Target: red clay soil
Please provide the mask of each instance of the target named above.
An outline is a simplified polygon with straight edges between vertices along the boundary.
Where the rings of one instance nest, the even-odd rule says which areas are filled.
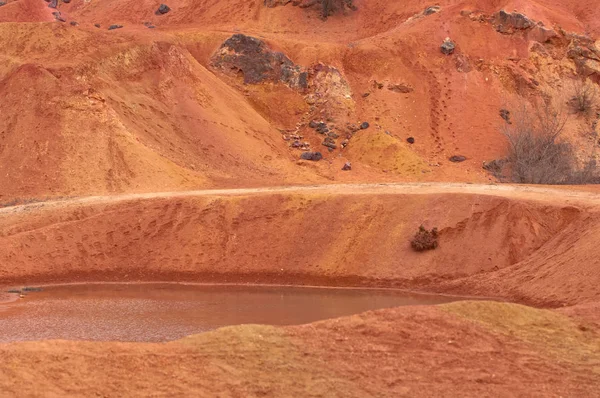
[[[383,286],[502,298],[544,306],[555,306],[596,301],[600,298],[596,231],[600,219],[597,194],[540,188],[522,188],[435,184],[431,185],[345,185],[298,188],[202,191],[194,193],[114,196],[23,205],[0,211],[0,263],[11,264],[0,269],[0,281],[3,285],[81,281],[184,280],[198,282],[221,282]],[[437,227],[440,232],[439,249],[424,253],[413,252],[409,243],[421,224],[428,228]]]
[[[0,389],[10,396],[146,396],[150,395],[203,396],[273,396],[347,397],[452,396],[468,397],[497,396],[591,397],[596,395],[600,376],[600,330],[551,311],[533,309],[512,304],[477,302],[464,302],[436,307],[410,307],[372,312],[345,318],[292,327],[244,326],[230,327],[163,344],[96,343],[56,341],[0,345]]]
[[[322,182],[431,181],[485,182],[494,179],[481,168],[482,163],[505,155],[500,108],[512,108],[519,99],[548,95],[561,102],[568,94],[577,64],[568,56],[570,32],[596,37],[600,28],[596,1],[440,1],[440,12],[424,16],[423,11],[432,4],[421,0],[397,1],[357,0],[358,11],[320,21],[316,7],[304,9],[290,5],[266,9],[261,1],[231,0],[208,1],[172,0],[170,13],[160,16],[153,14],[160,2],[131,0],[58,3],[65,23],[53,21],[52,11],[43,0],[15,0],[0,8],[0,46],[0,94],[4,104],[0,130],[0,199],[5,201],[53,196],[162,191],[210,187],[257,186]],[[356,134],[347,147],[329,154],[321,144],[322,137],[306,127],[310,118],[319,118],[318,109],[311,113],[303,95],[276,84],[248,86],[211,68],[210,59],[223,41],[236,32],[257,36],[273,48],[281,50],[297,64],[307,67],[319,62],[338,68],[349,87],[348,110],[335,115],[337,123],[370,121],[371,127]],[[525,31],[501,35],[487,18],[502,9],[519,11],[563,36],[551,42],[538,42],[538,37]],[[290,148],[278,128],[296,129],[315,149],[324,152],[326,160],[316,164],[298,161],[301,151]],[[584,154],[589,152],[590,142],[584,132],[592,120],[572,116],[566,132]],[[446,36],[458,43],[456,54],[448,58],[438,48]],[[447,161],[452,155],[464,155],[468,161],[458,164]],[[345,161],[352,161],[352,173],[340,170]],[[588,58],[585,65],[591,72],[598,66]],[[397,85],[413,90],[405,93],[392,90]],[[110,24],[122,24],[125,28],[107,31]],[[415,145],[407,144],[406,138],[415,137]],[[144,23],[157,27],[149,30]]]
[[[564,105],[571,94],[572,80],[587,75],[600,82],[600,10],[596,0],[441,0],[439,11],[425,16],[429,1],[356,0],[357,11],[320,20],[318,7],[266,6],[262,0],[170,0],[171,13],[155,16],[159,0],[59,1],[60,23],[44,0],[9,0],[0,10],[0,96],[3,100],[0,135],[0,286],[57,282],[171,280],[334,285],[382,286],[491,297],[560,310],[538,310],[514,304],[472,303],[382,311],[303,326],[279,328],[247,326],[230,328],[166,344],[42,342],[0,345],[0,391],[11,396],[165,395],[236,396],[595,396],[600,380],[597,306],[600,301],[600,207],[598,194],[577,186],[558,189],[462,184],[376,185],[393,182],[495,182],[481,164],[506,155],[500,110],[542,97]],[[326,102],[275,83],[244,85],[240,76],[226,76],[211,66],[212,55],[232,33],[251,34],[304,68],[320,63],[340,71],[318,83]],[[371,126],[350,135],[348,146],[328,152],[307,122],[323,118],[339,126],[367,121]],[[589,133],[594,113],[569,117],[565,133],[583,159],[597,143]],[[522,12],[536,25],[529,30],[499,33],[491,19],[499,10]],[[440,229],[440,248],[427,253],[413,253],[409,241],[420,225]],[[325,155],[321,162],[304,161],[285,138],[297,134]],[[168,194],[173,191],[277,186],[286,188]],[[447,36],[458,44],[452,56],[441,54],[440,45]],[[467,157],[462,163],[448,161],[453,154]],[[110,24],[123,24],[123,29],[107,30]],[[350,160],[352,171],[340,170]]]

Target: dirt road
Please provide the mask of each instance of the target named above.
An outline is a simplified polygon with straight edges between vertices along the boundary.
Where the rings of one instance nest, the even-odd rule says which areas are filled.
[[[522,185],[450,183],[435,183],[389,183],[367,184],[334,184],[235,189],[216,189],[128,194],[80,197],[31,203],[22,205],[0,208],[0,214],[28,211],[41,208],[80,205],[107,204],[139,200],[187,198],[193,197],[212,196],[241,196],[273,194],[314,193],[345,195],[400,194],[425,195],[436,194],[461,194],[488,195],[509,198],[565,203],[585,203],[595,205],[600,205],[600,193],[591,186],[588,191],[581,187],[577,190]]]

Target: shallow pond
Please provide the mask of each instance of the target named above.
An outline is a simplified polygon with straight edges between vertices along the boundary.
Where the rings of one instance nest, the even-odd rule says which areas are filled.
[[[458,300],[454,297],[414,294],[396,290],[264,286],[220,285],[154,284],[97,284],[45,286],[42,291],[26,293],[24,298],[0,304],[0,342],[54,339],[110,341],[167,341],[229,325],[249,324],[287,325],[301,324],[364,312],[369,310],[410,305],[427,305],[445,303]]]

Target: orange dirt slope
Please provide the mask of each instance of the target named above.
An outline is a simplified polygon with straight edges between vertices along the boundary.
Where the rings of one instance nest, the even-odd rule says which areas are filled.
[[[96,343],[57,341],[0,345],[0,389],[10,395],[43,396],[125,395],[272,396],[350,397],[459,396],[464,397],[529,395],[587,397],[595,395],[600,377],[600,329],[589,329],[585,321],[546,310],[536,310],[516,305],[480,302],[464,302],[436,307],[405,307],[401,309],[382,310],[308,325],[291,327],[245,326],[229,327],[168,343],[156,344]]]
[[[464,302],[447,305],[389,309],[307,325],[287,327],[238,326],[163,344],[37,342],[0,345],[0,392],[14,396],[162,395],[235,396],[594,396],[600,383],[600,252],[600,201],[598,189],[583,187],[554,188],[499,185],[481,165],[506,154],[500,111],[543,98],[562,107],[567,103],[575,80],[588,76],[600,83],[600,10],[596,0],[440,0],[432,13],[424,11],[435,3],[422,0],[355,0],[358,10],[321,19],[317,7],[266,6],[263,0],[168,0],[169,14],[155,15],[161,0],[72,0],[52,10],[44,0],[7,0],[0,8],[0,286],[97,281],[182,281],[392,287],[514,302]],[[271,62],[283,52],[297,73],[306,72],[306,87],[295,87],[283,78],[245,85],[247,70],[217,66],[224,42],[236,33],[260,39]],[[565,134],[581,157],[597,152],[596,114],[568,116]],[[438,250],[415,254],[409,241],[421,225],[441,231]],[[532,26],[500,32],[496,17],[500,11],[524,13]],[[453,55],[443,55],[439,47],[447,36],[457,44]],[[321,161],[299,160],[303,149],[322,152]],[[325,122],[329,131],[317,133],[310,122]],[[449,162],[455,154],[467,158],[462,162]]]
[[[482,162],[503,156],[505,141],[499,129],[503,122],[498,110],[511,105],[522,95],[528,98],[549,94],[560,102],[575,75],[575,63],[567,57],[567,39],[541,43],[536,35],[528,33],[500,34],[490,22],[478,20],[504,9],[517,10],[559,32],[597,35],[594,2],[577,2],[576,7],[560,1],[441,1],[439,13],[423,15],[430,3],[415,0],[399,2],[357,1],[358,11],[321,21],[315,8],[303,9],[290,5],[266,9],[261,1],[172,1],[170,14],[155,16],[159,2],[126,0],[59,3],[59,11],[67,23],[53,22],[43,1],[18,0],[0,8],[0,20],[18,22],[1,24],[0,92],[7,105],[0,130],[0,174],[3,200],[91,193],[159,191],[217,186],[264,185],[333,181],[488,181],[492,178],[481,168]],[[348,123],[371,122],[369,130],[359,131],[344,150],[337,139],[338,148],[330,154],[321,144],[322,138],[306,126],[310,119],[322,117],[322,109],[307,105],[302,93],[292,92],[280,85],[245,86],[211,68],[210,58],[223,41],[236,31],[258,37],[305,68],[320,62],[338,69],[352,94],[346,111],[339,109],[332,116],[337,129]],[[293,130],[326,156],[319,164],[295,163],[301,153],[282,139],[280,128]],[[589,138],[582,133],[592,121],[573,117],[567,132],[585,154],[590,150]],[[442,55],[438,47],[446,36],[457,42],[457,51],[451,56]],[[466,156],[467,161],[455,165],[447,160],[452,155]],[[353,163],[352,173],[339,170],[347,160]],[[14,10],[36,9],[26,19]],[[125,28],[107,31],[109,24],[123,24]],[[415,137],[415,145],[407,144],[407,137]],[[143,23],[157,26],[149,30]]]

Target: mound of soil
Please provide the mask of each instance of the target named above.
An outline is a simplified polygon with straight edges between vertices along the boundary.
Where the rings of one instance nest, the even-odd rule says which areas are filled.
[[[357,397],[440,396],[478,397],[489,394],[496,396],[529,395],[534,388],[537,396],[590,396],[595,395],[600,376],[591,369],[600,361],[600,329],[594,328],[583,329],[581,321],[553,311],[529,309],[518,305],[481,302],[465,302],[437,307],[412,307],[384,310],[302,326],[287,327],[247,326],[229,327],[164,344],[98,343],[56,341],[0,345],[0,389],[10,395],[34,395],[42,389],[50,396],[82,394],[142,396],[153,395],[219,395],[226,391],[233,395],[250,396],[274,396]]]

